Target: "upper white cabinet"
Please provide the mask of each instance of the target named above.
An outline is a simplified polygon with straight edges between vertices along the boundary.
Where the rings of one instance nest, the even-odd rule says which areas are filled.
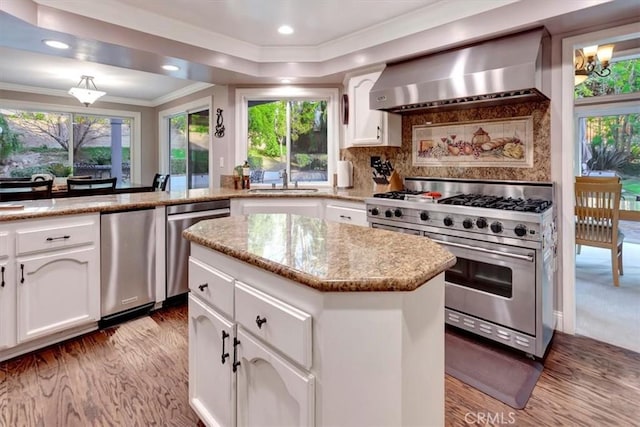
[[[369,92],[382,72],[374,72],[353,77],[349,79],[347,87],[348,99],[348,123],[346,127],[345,142],[345,148],[363,146],[401,146],[401,116],[396,114],[382,112],[378,110],[371,110],[369,106]]]

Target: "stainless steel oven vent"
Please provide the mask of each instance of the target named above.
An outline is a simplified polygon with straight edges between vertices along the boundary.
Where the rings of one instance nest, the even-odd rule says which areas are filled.
[[[467,47],[443,52],[387,66],[370,92],[370,108],[399,113],[427,109],[469,108],[481,105],[486,106],[532,100],[541,100],[549,98],[550,61],[549,38],[545,30],[542,28],[477,44]]]

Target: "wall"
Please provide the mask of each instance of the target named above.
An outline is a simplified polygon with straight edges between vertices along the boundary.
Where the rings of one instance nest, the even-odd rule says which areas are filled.
[[[551,163],[550,154],[551,150],[550,131],[550,101],[539,101],[500,106],[436,112],[416,112],[403,115],[402,122],[402,147],[368,147],[350,148],[341,150],[341,157],[354,163],[354,187],[359,190],[372,190],[373,184],[370,163],[370,156],[379,156],[389,159],[398,173],[403,177],[412,176],[527,181],[551,181]],[[533,168],[484,167],[412,167],[412,127],[416,125],[488,120],[517,117],[521,116],[533,116],[534,138],[534,147]]]
[[[151,183],[157,170],[158,157],[156,115],[153,108],[140,106],[106,102],[102,101],[98,101],[92,104],[89,111],[96,109],[103,110],[110,110],[139,112],[141,116],[140,122],[135,125],[140,126],[141,142],[141,154],[140,158],[141,164],[140,169],[141,183]],[[46,104],[50,106],[60,105],[58,106],[72,107],[77,113],[82,113],[85,107],[73,98],[65,96],[54,96],[21,92],[4,90],[0,90],[0,99],[3,104],[14,101],[37,104]]]

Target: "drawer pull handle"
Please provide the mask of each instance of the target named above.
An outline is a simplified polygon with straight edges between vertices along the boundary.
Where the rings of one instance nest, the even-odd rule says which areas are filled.
[[[63,235],[65,236],[53,237],[47,237],[46,240],[48,241],[61,240],[65,240],[70,238],[72,236],[68,235]]]
[[[233,372],[237,372],[237,367],[242,363],[238,360],[237,355],[237,347],[240,343],[240,341],[236,338],[238,337],[234,337],[233,348],[234,346],[234,351],[232,368]]]
[[[1,287],[5,287],[5,266],[2,266],[1,268],[2,280],[0,286]]]
[[[267,323],[267,321],[266,317],[260,318],[259,314],[256,318],[256,323],[259,329],[261,329],[262,325],[265,323]]]
[[[229,354],[228,352],[225,352],[225,339],[229,338],[230,334],[223,330],[222,333],[222,351],[221,360],[222,364],[225,364],[225,359],[231,356]]]
[[[24,278],[24,264],[21,264],[21,279],[20,283],[23,284],[25,279]]]
[[[340,215],[340,218],[349,220],[353,219],[349,216],[345,215]]]
[[[205,284],[202,284],[198,286],[199,290],[203,292],[205,288],[209,287],[208,286],[208,283],[203,283]]]

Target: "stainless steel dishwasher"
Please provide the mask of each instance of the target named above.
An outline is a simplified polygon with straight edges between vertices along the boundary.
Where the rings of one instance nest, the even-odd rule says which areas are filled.
[[[167,299],[188,293],[188,260],[190,253],[190,246],[188,241],[182,237],[183,230],[200,221],[230,216],[230,199],[220,200],[167,206],[167,230],[166,234],[167,254],[166,264],[167,282],[166,295]]]
[[[123,317],[134,312],[151,309],[155,301],[155,253],[156,249],[154,209],[142,209],[101,214],[101,315],[103,324],[108,323],[117,317]]]

